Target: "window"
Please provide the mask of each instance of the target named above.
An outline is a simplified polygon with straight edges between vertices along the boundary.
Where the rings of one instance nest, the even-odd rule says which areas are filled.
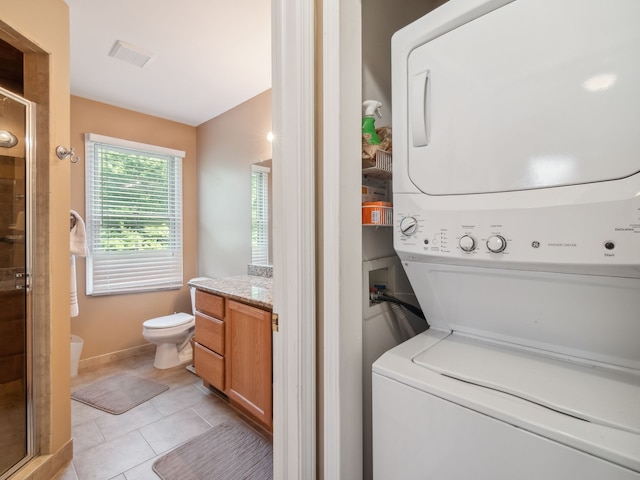
[[[251,165],[251,217],[252,239],[251,244],[252,250],[251,263],[257,265],[265,265],[269,264],[269,218],[268,211],[269,175],[270,169],[266,167],[257,165]]]
[[[181,288],[183,283],[182,247],[182,160],[185,152],[93,134],[85,134],[86,157],[86,219],[88,251],[86,282],[87,295],[102,295]]]

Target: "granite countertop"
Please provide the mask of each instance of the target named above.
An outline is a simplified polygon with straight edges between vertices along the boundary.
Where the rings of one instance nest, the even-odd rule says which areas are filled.
[[[204,291],[223,296],[261,308],[272,310],[273,303],[272,298],[272,278],[268,278],[260,276],[245,275],[213,279],[207,278],[189,282],[189,285]]]

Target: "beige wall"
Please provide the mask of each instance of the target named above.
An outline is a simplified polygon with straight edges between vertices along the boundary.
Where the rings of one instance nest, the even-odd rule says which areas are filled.
[[[271,129],[271,90],[268,90],[197,127],[198,163],[198,203],[200,207],[198,223],[198,275],[216,278],[227,276],[246,274],[251,257],[250,180],[250,165],[271,158],[271,145],[265,137]]]
[[[34,363],[36,420],[38,427],[37,447],[42,454],[54,453],[68,445],[71,437],[70,419],[69,318],[69,239],[68,220],[69,198],[69,163],[58,160],[54,153],[56,145],[69,145],[69,18],[67,5],[61,0],[0,0],[0,37],[25,53],[25,96],[37,103],[37,174],[36,221],[40,234],[37,241],[38,256],[35,260],[32,296],[34,300]]]
[[[183,215],[184,287],[179,290],[158,292],[90,297],[85,295],[85,259],[77,258],[77,272],[79,315],[71,320],[71,332],[83,338],[84,346],[81,359],[90,358],[146,344],[142,334],[142,324],[145,320],[179,311],[190,312],[190,299],[186,282],[196,274],[197,231],[196,162],[196,128],[186,125],[77,97],[71,96],[71,143],[81,158],[80,162],[71,166],[71,207],[85,218],[85,188],[84,133],[93,133],[186,151],[186,156],[183,161]]]

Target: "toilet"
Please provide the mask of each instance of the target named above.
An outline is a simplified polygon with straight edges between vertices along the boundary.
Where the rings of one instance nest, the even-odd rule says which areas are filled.
[[[154,318],[147,320],[143,323],[143,336],[147,341],[156,345],[156,350],[154,366],[159,369],[166,369],[192,362],[193,353],[191,343],[195,328],[195,317],[191,314],[179,312],[174,314]],[[195,288],[190,287],[192,313],[195,312]],[[193,279],[193,281],[202,280],[199,278]]]

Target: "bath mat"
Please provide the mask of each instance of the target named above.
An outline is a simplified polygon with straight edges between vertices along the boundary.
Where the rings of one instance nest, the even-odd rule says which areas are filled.
[[[164,480],[272,480],[273,466],[272,447],[269,442],[248,428],[236,423],[225,423],[216,426],[204,433],[183,444],[157,460],[153,464],[153,471]]]
[[[169,386],[128,374],[119,374],[95,382],[80,388],[72,393],[71,397],[75,400],[115,415],[121,414],[167,390]]]

